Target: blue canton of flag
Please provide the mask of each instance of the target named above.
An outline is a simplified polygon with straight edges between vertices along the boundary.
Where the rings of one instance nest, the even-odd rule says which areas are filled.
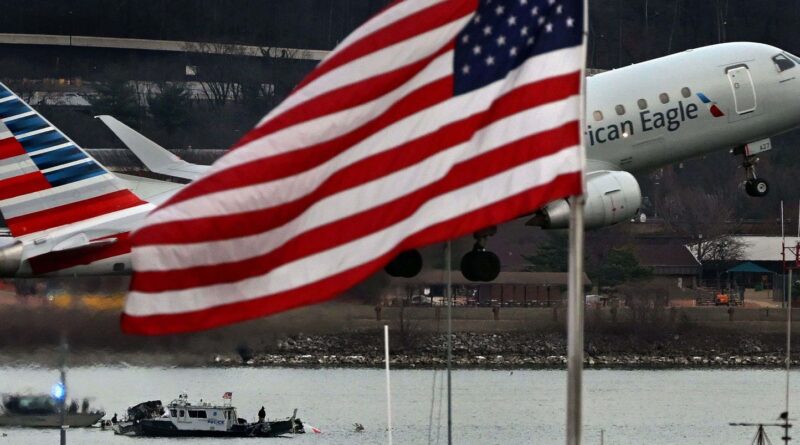
[[[454,60],[454,91],[457,95],[477,89],[503,78],[529,58],[538,55],[563,48],[579,45],[582,39],[583,0],[481,0],[478,9],[468,24],[457,36]]]

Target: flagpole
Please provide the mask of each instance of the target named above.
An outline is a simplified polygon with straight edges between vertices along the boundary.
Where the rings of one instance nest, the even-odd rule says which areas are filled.
[[[585,303],[583,295],[584,210],[585,201],[583,195],[570,197],[568,280],[568,336],[567,413],[566,425],[567,445],[580,445],[582,440],[582,381],[584,340],[583,336]],[[585,181],[585,148],[583,128],[585,128],[586,108],[586,58],[588,38],[588,0],[583,1],[583,37],[582,42],[583,62],[581,74],[581,96],[579,116],[580,127],[580,157],[582,181]],[[586,190],[584,182],[581,190]]]
[[[391,398],[390,369],[389,344],[389,328],[387,324],[384,328],[385,362],[386,384],[387,417],[387,440],[388,445],[392,445],[392,421]]]
[[[447,280],[446,290],[447,310],[447,429],[448,445],[452,445],[452,396],[451,392],[452,388],[451,381],[452,357],[452,307],[453,303],[452,298],[452,280],[451,247],[451,242],[449,239],[446,244],[446,251],[445,256]]]
[[[584,237],[583,228],[583,197],[572,197],[570,202],[569,255],[568,284],[568,355],[567,410],[567,445],[580,445],[582,436],[582,389],[584,305],[583,290],[583,266],[582,262]]]

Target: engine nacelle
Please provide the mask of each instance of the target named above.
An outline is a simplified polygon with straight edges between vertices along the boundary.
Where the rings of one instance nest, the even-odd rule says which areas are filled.
[[[586,188],[584,222],[584,228],[594,228],[608,226],[628,220],[640,212],[642,199],[641,192],[638,182],[630,173],[622,171],[602,171],[590,173],[586,179]],[[569,227],[569,203],[565,200],[559,200],[550,203],[540,210],[536,214],[527,224],[541,227],[545,229],[563,229]]]
[[[11,277],[15,276],[21,265],[23,252],[23,243],[19,241],[13,241],[15,242],[0,247],[0,277]]]

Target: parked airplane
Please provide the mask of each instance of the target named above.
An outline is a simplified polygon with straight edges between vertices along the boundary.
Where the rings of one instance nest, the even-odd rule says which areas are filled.
[[[745,190],[754,197],[768,193],[768,183],[755,174],[757,155],[771,148],[770,137],[800,126],[800,59],[772,46],[753,43],[728,43],[691,50],[600,74],[588,78],[585,140],[587,151],[586,228],[606,226],[630,219],[639,212],[642,191],[631,173],[653,168],[726,148],[741,156],[746,173]],[[0,210],[5,216],[14,239],[0,246],[0,276],[18,276],[46,274],[105,274],[130,272],[127,233],[138,225],[146,213],[173,192],[142,199],[0,83],[0,173]],[[204,169],[171,157],[161,158],[163,149],[125,126],[103,119],[145,163],[159,169],[157,159],[166,159],[161,173],[192,179]],[[499,259],[484,246],[493,229],[477,232],[475,248],[462,258],[461,272],[471,280],[492,280],[499,271]],[[568,202],[561,200],[546,205],[530,219],[529,224],[549,229],[568,226]],[[388,268],[395,275],[412,276],[420,267],[419,255],[412,252],[398,257]]]

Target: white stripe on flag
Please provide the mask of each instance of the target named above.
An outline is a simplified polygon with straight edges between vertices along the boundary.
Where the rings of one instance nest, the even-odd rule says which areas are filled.
[[[326,73],[292,94],[272,111],[259,125],[268,121],[273,117],[317,96],[412,64],[428,57],[440,49],[451,40],[463,27],[469,19],[468,16],[443,26],[390,46],[376,52],[366,55]]]
[[[438,57],[419,73],[403,85],[372,101],[360,105],[296,124],[244,145],[229,153],[215,163],[210,171],[218,171],[265,157],[290,152],[337,138],[362,126],[372,118],[381,114],[410,93],[448,75],[452,74],[453,52],[449,51]],[[317,130],[323,126],[331,131],[323,133]]]
[[[128,315],[141,316],[160,314],[174,314],[201,310],[227,304],[245,301],[297,288],[337,274],[368,262],[388,252],[410,234],[416,233],[428,227],[481,208],[527,190],[552,182],[558,175],[580,171],[578,145],[564,149],[552,155],[540,158],[467,186],[432,199],[418,209],[414,214],[390,227],[353,241],[281,266],[266,274],[235,282],[160,293],[150,293],[131,291],[128,296],[125,311]],[[142,270],[142,261],[149,261],[134,247],[134,270]],[[504,194],[498,194],[496,190],[504,190]]]
[[[153,271],[179,269],[239,261],[269,253],[300,234],[407,195],[444,177],[452,165],[492,151],[496,148],[531,135],[559,127],[577,119],[579,96],[573,96],[567,99],[521,112],[496,122],[477,132],[469,142],[454,146],[409,167],[378,179],[341,192],[316,202],[302,214],[283,226],[254,235],[224,240],[185,244],[163,245],[138,247],[137,251],[149,259],[146,264],[137,265],[137,271]],[[533,129],[528,122],[537,122],[537,126]],[[199,212],[200,208],[187,211]],[[213,257],[208,256],[208,252],[213,252]],[[292,187],[284,183],[282,187]]]
[[[437,4],[452,0],[406,0],[397,3],[380,14],[376,15],[369,20],[350,34],[333,50],[329,54],[325,60],[329,60],[334,55],[349,47],[354,43],[365,37],[373,35],[377,31],[379,31],[412,15]],[[324,65],[325,61],[322,61],[320,66]]]
[[[348,149],[338,156],[315,168],[282,180],[208,194],[176,203],[158,210],[148,218],[148,225],[172,221],[189,220],[207,216],[222,215],[266,208],[294,200],[306,194],[331,175],[345,166],[374,155],[394,148],[399,144],[426,135],[448,124],[487,109],[497,97],[519,86],[579,70],[581,62],[574,56],[582,54],[579,49],[573,48],[566,54],[559,52],[550,57],[541,57],[532,58],[511,74],[512,82],[502,79],[472,93],[458,96],[398,121]],[[226,155],[215,164],[224,164],[228,157],[237,157],[238,150]],[[272,144],[271,135],[260,140],[265,144]],[[239,158],[242,164],[254,161],[252,154],[250,159]],[[316,133],[323,133],[323,129],[317,129]]]

